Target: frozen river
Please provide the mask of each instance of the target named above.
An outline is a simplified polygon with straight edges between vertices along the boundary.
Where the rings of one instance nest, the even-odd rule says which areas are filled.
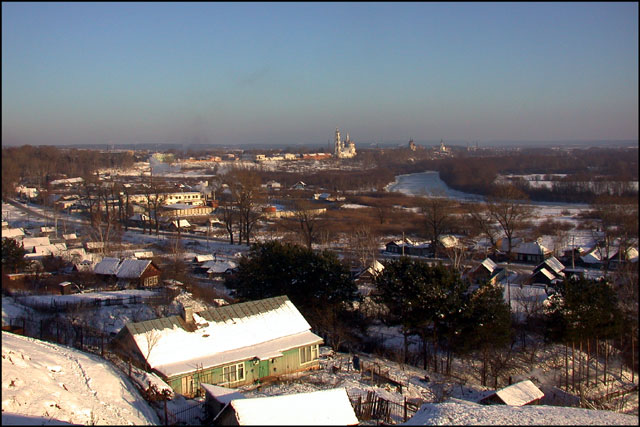
[[[484,200],[483,196],[462,192],[449,188],[446,183],[441,180],[437,171],[425,171],[427,172],[400,175],[396,176],[396,180],[385,187],[386,191],[394,191],[413,196],[444,196],[452,199],[469,201],[474,200]]]
[[[385,191],[394,191],[413,196],[443,196],[451,199],[463,201],[480,201],[485,200],[483,196],[463,192],[452,189],[443,181],[439,177],[438,171],[427,171],[425,172],[401,175],[396,176],[396,180],[385,187]],[[536,201],[528,203],[536,207],[543,208],[554,207],[559,208],[588,209],[590,205],[577,203],[546,202],[540,201]]]

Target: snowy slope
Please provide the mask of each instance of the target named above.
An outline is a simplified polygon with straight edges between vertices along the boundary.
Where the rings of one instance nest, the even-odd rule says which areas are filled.
[[[159,421],[155,412],[144,400],[127,378],[110,365],[98,357],[66,347],[2,331],[2,424],[59,424],[63,422],[75,424],[128,425],[158,425]]]
[[[515,407],[503,405],[484,405],[456,399],[452,399],[443,403],[432,403],[424,404],[418,412],[403,425],[638,425],[638,417],[608,411],[592,410],[587,409],[536,405]]]

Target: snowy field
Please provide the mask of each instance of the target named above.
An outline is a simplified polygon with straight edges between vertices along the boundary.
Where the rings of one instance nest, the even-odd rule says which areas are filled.
[[[5,332],[2,332],[2,424],[34,425],[42,425],[67,423],[85,425],[160,425],[156,414],[125,376],[101,358],[66,347]]]

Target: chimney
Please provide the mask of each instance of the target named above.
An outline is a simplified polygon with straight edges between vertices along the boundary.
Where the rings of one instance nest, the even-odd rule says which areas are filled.
[[[181,314],[183,318],[183,320],[187,323],[192,323],[194,322],[193,313],[193,307],[189,306],[185,306],[184,302],[182,305],[181,303]]]

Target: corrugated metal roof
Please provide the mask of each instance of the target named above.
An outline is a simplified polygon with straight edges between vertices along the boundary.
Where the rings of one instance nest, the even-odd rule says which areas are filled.
[[[547,265],[552,271],[556,273],[560,273],[565,267],[561,262],[554,257],[550,257],[543,262],[543,264]]]
[[[126,259],[123,260],[118,268],[116,275],[118,278],[131,279],[139,278],[146,269],[151,263],[151,260]]]
[[[94,267],[94,273],[97,274],[109,275],[113,275],[117,274],[120,261],[121,260],[117,258],[105,257]]]

